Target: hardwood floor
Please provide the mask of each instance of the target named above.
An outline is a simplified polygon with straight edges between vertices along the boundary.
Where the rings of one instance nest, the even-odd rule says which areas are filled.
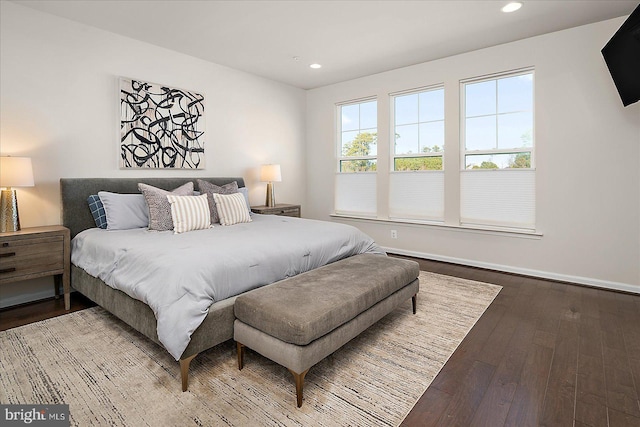
[[[50,318],[55,317],[94,306],[95,304],[77,292],[71,292],[71,302],[70,311],[64,310],[64,299],[61,297],[57,299],[52,298],[2,309],[0,309],[0,331],[2,331],[27,324]]]
[[[417,260],[423,270],[501,285],[503,289],[463,341],[403,422],[402,426],[511,426],[640,427],[640,296],[585,287],[426,260]]]
[[[403,422],[402,426],[513,426],[640,427],[640,296],[613,292],[457,265],[418,259],[422,270],[501,285],[503,289],[464,340]],[[60,315],[65,313],[62,300],[52,299],[0,311],[0,330],[6,329]],[[76,293],[72,293],[72,310],[79,310],[94,305]]]

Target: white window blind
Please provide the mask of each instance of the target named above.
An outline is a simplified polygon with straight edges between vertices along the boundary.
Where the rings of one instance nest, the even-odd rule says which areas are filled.
[[[338,214],[352,214],[364,216],[375,216],[377,211],[376,173],[336,173],[335,192],[335,212]]]
[[[444,216],[444,171],[429,171],[427,172],[399,172],[390,174],[389,214],[390,218],[395,219],[438,220],[442,220]]]
[[[461,223],[467,225],[481,225],[507,227],[535,230],[535,170],[525,169],[523,170],[484,170],[462,171],[461,176]]]

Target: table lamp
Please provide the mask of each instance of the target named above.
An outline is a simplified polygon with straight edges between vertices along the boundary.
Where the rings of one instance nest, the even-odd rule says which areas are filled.
[[[0,187],[5,187],[1,190],[0,199],[0,232],[10,232],[19,231],[20,227],[17,198],[16,193],[11,187],[30,187],[34,186],[34,182],[31,158],[25,157],[18,157],[2,156],[0,159]]]
[[[268,207],[272,207],[276,205],[275,199],[275,195],[272,182],[281,182],[281,169],[279,164],[268,164],[266,165],[262,165],[260,175],[260,180],[263,182],[267,182],[266,199],[265,205]]]

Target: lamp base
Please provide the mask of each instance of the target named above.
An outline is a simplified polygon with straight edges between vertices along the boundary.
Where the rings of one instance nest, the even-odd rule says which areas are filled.
[[[266,200],[265,205],[268,207],[273,207],[276,205],[275,200],[275,193],[274,191],[272,182],[268,182],[267,184],[266,195]]]
[[[14,232],[20,230],[20,225],[16,192],[10,188],[5,189],[7,190],[2,190],[0,196],[0,232]]]

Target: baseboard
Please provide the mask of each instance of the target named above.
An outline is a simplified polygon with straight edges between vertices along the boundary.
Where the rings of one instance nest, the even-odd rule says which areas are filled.
[[[382,248],[389,253],[414,257],[457,264],[523,275],[588,286],[611,290],[640,294],[640,286],[585,277],[568,275],[557,273],[536,270],[483,262],[414,251],[410,251],[396,248],[386,247]]]
[[[54,293],[53,289],[47,289],[41,291],[20,295],[16,295],[8,298],[3,297],[0,301],[0,309],[31,302],[54,297]]]

